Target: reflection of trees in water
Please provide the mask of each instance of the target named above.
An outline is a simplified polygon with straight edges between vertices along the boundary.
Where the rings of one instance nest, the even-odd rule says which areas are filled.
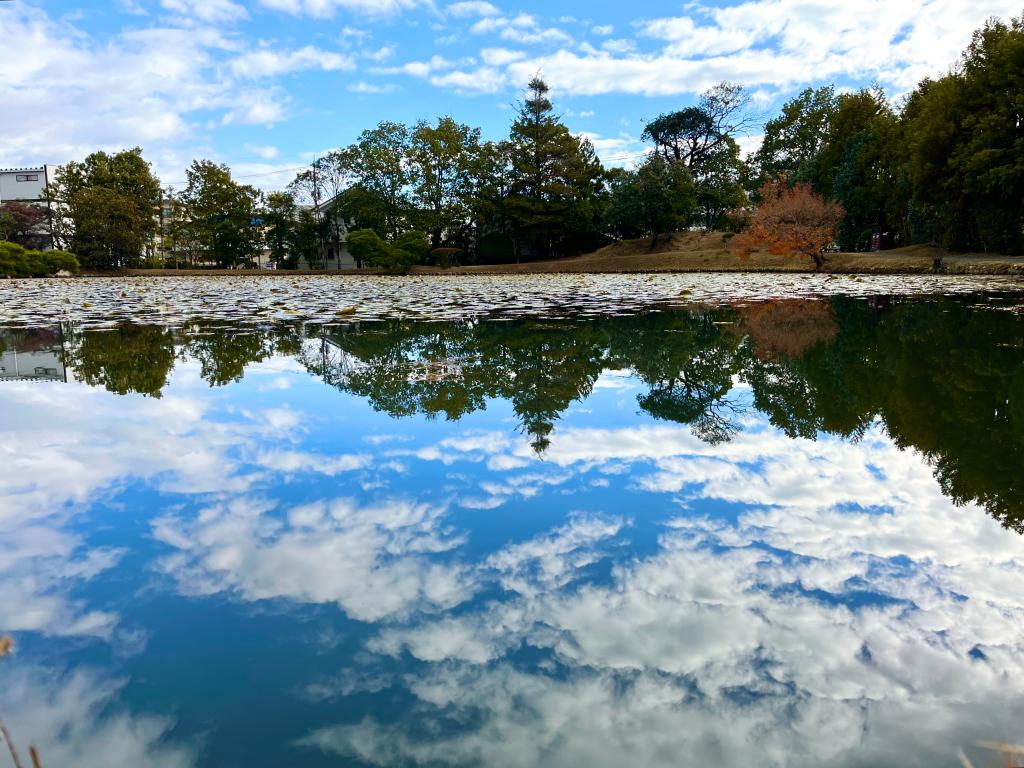
[[[980,502],[1003,523],[1024,530],[1024,316],[972,308],[967,299],[949,298],[888,303],[836,298],[829,301],[786,301],[582,321],[430,322],[394,321],[343,327],[306,328],[296,325],[248,327],[198,323],[176,330],[141,325],[69,334],[65,357],[82,380],[122,394],[132,392],[160,396],[177,358],[199,359],[202,377],[213,386],[239,380],[247,365],[277,353],[292,356],[311,372],[336,388],[367,399],[375,408],[396,417],[422,414],[454,420],[484,408],[488,399],[508,400],[538,453],[546,449],[559,418],[572,403],[588,397],[602,370],[630,370],[647,388],[638,398],[640,408],[655,418],[687,424],[705,441],[726,442],[740,429],[741,401],[733,389],[736,380],[749,384],[754,407],[788,436],[815,439],[820,432],[857,440],[879,418],[898,446],[919,450],[934,467],[943,491],[957,503]]]
[[[176,358],[174,334],[170,330],[157,326],[123,325],[113,329],[69,334],[65,348],[65,364],[73,369],[79,379],[92,386],[102,386],[109,391],[122,395],[136,393],[159,398],[167,383]]]
[[[735,319],[730,311],[698,310],[690,313],[662,314],[629,318],[614,324],[609,330],[613,367],[631,370],[651,389],[637,398],[640,407],[655,418],[689,424],[696,435],[712,444],[728,441],[739,430],[735,419],[739,409],[735,399],[727,396],[733,388],[733,377],[741,372],[739,337],[723,332]]]
[[[485,407],[486,399],[510,400],[523,428],[538,451],[546,448],[554,423],[572,402],[587,397],[603,367],[604,343],[588,324],[558,324],[530,321],[519,323],[418,323],[395,321],[369,325],[356,329],[331,329],[323,334],[320,354],[307,354],[307,366],[334,386],[366,398],[377,409],[397,417],[420,413],[455,420]]]
[[[831,303],[827,301],[801,300],[779,300],[748,304],[740,309],[743,325],[752,342],[754,354],[761,360],[774,360],[780,357],[798,357],[819,345],[831,342],[838,332]]]

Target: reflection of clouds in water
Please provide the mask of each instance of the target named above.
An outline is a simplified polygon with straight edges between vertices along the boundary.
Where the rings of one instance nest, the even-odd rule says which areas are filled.
[[[77,586],[116,564],[121,552],[108,548],[87,550],[81,537],[66,530],[93,503],[133,479],[152,481],[161,492],[200,494],[238,494],[249,490],[263,471],[300,471],[312,469],[331,475],[365,467],[365,456],[324,457],[287,450],[259,449],[275,438],[286,442],[302,416],[287,408],[240,411],[230,422],[211,419],[207,403],[198,397],[168,396],[161,399],[130,397],[130,405],[99,388],[8,383],[0,391],[0,410],[5,414],[0,433],[0,590],[0,628],[9,631],[38,631],[53,635],[88,635],[109,638],[119,619],[114,612],[90,609],[68,595]],[[243,462],[245,455],[255,456],[256,473]]]
[[[84,550],[81,538],[62,530],[75,513],[94,500],[98,492],[133,475],[150,478],[172,469],[175,475],[161,478],[166,485],[182,484],[196,491],[236,487],[245,480],[229,479],[235,466],[222,455],[230,440],[216,428],[207,429],[201,442],[195,439],[205,410],[196,400],[173,397],[157,400],[138,398],[133,409],[124,410],[105,391],[87,388],[8,384],[0,392],[0,410],[5,414],[0,443],[0,571],[0,626],[8,630],[34,630],[54,635],[91,635],[109,638],[119,618],[115,614],[90,609],[67,595],[71,589],[114,565],[120,553],[111,549]]]
[[[578,570],[604,557],[597,543],[619,537],[619,523],[584,516],[547,536],[507,547],[487,560],[511,598],[407,628],[385,627],[368,646],[382,655],[409,654],[429,664],[426,672],[404,680],[421,705],[413,712],[418,724],[372,721],[315,731],[305,743],[376,764],[421,763],[519,765],[748,765],[753,753],[765,764],[945,764],[955,760],[955,749],[978,738],[1019,738],[1024,706],[1024,570],[1014,561],[1021,543],[976,507],[956,508],[943,497],[928,467],[914,454],[901,452],[876,429],[860,443],[792,441],[771,431],[756,432],[713,450],[679,428],[567,431],[553,442],[547,458],[563,471],[644,460],[656,465],[642,487],[681,495],[695,509],[705,497],[744,505],[735,521],[680,516],[668,521],[655,555],[614,566],[610,583],[578,583]],[[507,656],[526,644],[550,658],[531,674]]]
[[[67,533],[38,526],[30,526],[4,532],[0,545],[0,628],[9,631],[38,631],[53,635],[85,635],[109,638],[118,620],[117,614],[104,611],[90,610],[80,601],[71,599],[66,593],[71,584],[89,579],[116,564],[122,552],[112,549],[96,549],[83,551],[79,539]]]
[[[83,669],[62,676],[35,668],[15,668],[13,664],[0,666],[0,688],[5,720],[15,740],[24,739],[20,746],[23,751],[30,741],[38,747],[44,765],[80,768],[110,768],[114,766],[134,766],[150,768],[185,768],[194,764],[193,756],[187,751],[169,746],[164,740],[173,723],[162,718],[133,715],[118,709],[114,704],[122,683]]]
[[[372,457],[364,454],[345,454],[334,456],[297,451],[273,450],[260,452],[255,462],[268,469],[286,473],[308,472],[324,474],[330,476],[370,467]]]
[[[316,603],[335,602],[355,619],[374,621],[419,610],[436,610],[452,607],[468,599],[476,589],[471,573],[461,565],[434,562],[430,556],[449,552],[464,542],[447,531],[444,524],[445,508],[398,500],[363,506],[347,499],[321,501],[289,509],[285,520],[273,515],[276,504],[243,497],[212,505],[191,517],[168,516],[154,523],[155,536],[178,551],[161,562],[162,569],[173,576],[185,593],[201,595],[230,590],[249,600],[284,598]]]
[[[249,422],[232,424],[207,420],[206,405],[199,399],[171,396],[159,400],[134,396],[130,407],[101,389],[81,386],[51,387],[11,384],[0,390],[0,408],[5,413],[0,466],[0,526],[12,527],[34,517],[47,517],[61,510],[67,501],[82,504],[92,501],[97,493],[129,478],[159,478],[161,489],[196,493],[246,490],[250,482],[239,474],[239,463],[228,454],[243,439],[274,433],[286,420],[279,412],[250,414]]]

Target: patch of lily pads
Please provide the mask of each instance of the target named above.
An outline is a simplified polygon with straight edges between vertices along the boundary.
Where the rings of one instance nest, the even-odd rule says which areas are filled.
[[[1024,293],[1024,280],[1005,276],[956,276],[928,275],[844,276],[801,274],[590,274],[439,276],[236,276],[90,278],[58,281],[33,279],[0,281],[0,325],[11,327],[44,326],[67,320],[83,327],[107,327],[124,322],[177,326],[198,318],[243,322],[303,321],[325,323],[404,318],[422,320],[509,319],[526,316],[559,318],[633,313],[686,306],[814,297],[842,294],[859,297],[934,294]]]

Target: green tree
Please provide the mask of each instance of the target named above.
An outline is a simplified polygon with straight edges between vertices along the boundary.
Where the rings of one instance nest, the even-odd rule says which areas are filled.
[[[185,212],[182,227],[189,232],[203,258],[214,261],[220,267],[233,267],[246,264],[257,256],[262,246],[262,231],[254,222],[260,206],[260,193],[251,186],[241,185],[232,180],[230,170],[226,165],[219,165],[207,160],[196,160],[186,172],[187,186],[180,196]]]
[[[515,257],[515,251],[511,235],[512,227],[509,209],[509,201],[515,181],[510,142],[486,142],[481,145],[472,175],[474,186],[471,204],[476,234],[476,258],[487,263],[512,261]]]
[[[552,104],[548,97],[549,87],[541,78],[535,77],[529,83],[527,96],[511,129],[509,144],[511,164],[511,184],[504,206],[511,224],[517,260],[525,254],[543,258],[561,253],[566,239],[565,225],[574,209],[600,187],[603,171],[588,143],[572,135],[554,112]],[[596,220],[591,225],[596,229]]]
[[[893,245],[906,237],[905,227],[901,224],[906,219],[905,206],[901,198],[898,119],[889,111],[879,114],[869,126],[847,142],[842,160],[836,171],[832,186],[833,197],[843,206],[845,214],[837,233],[837,240],[842,249],[850,251],[866,250],[871,246],[873,233],[889,233]]]
[[[877,86],[840,95],[829,124],[825,140],[820,150],[814,177],[808,180],[816,192],[827,198],[834,198],[836,179],[848,155],[852,143],[861,141],[864,133],[871,130],[878,120],[890,118],[893,114],[881,86]]]
[[[763,142],[751,161],[754,171],[753,188],[759,188],[764,182],[784,177],[796,182],[814,183],[817,179],[817,166],[819,155],[826,142],[831,124],[839,104],[834,87],[830,85],[815,89],[807,88],[797,96],[784,104],[780,115],[765,123]]]
[[[445,115],[433,126],[421,120],[412,132],[409,150],[410,170],[414,205],[417,211],[417,218],[429,235],[431,248],[438,248],[447,242],[465,246],[471,223],[470,217],[474,182],[473,174],[477,166],[477,157],[480,150],[480,130],[459,123]]]
[[[664,114],[647,124],[641,138],[653,143],[657,152],[670,162],[682,162],[688,167],[695,178],[700,177],[704,163],[719,150],[728,138],[741,135],[754,124],[749,113],[750,96],[742,86],[723,82],[702,94],[698,104],[678,111]]]
[[[363,132],[351,150],[353,170],[358,184],[370,194],[370,199],[379,204],[384,231],[379,234],[394,241],[402,229],[408,210],[407,188],[410,180],[409,160],[409,129],[401,123],[385,121],[374,128]]]
[[[297,264],[300,259],[305,259],[307,264],[316,269],[323,268],[325,264],[324,251],[322,246],[325,221],[317,217],[313,209],[306,207],[297,210],[288,246],[292,256],[292,260]]]
[[[732,137],[726,137],[716,148],[705,157],[699,169],[700,174],[694,182],[698,222],[707,230],[721,229],[723,220],[727,212],[743,206],[747,200],[743,187],[745,167],[741,159],[739,146]]]
[[[364,262],[370,265],[393,271],[404,271],[416,263],[417,255],[397,245],[393,245],[382,239],[375,231],[368,229],[351,231],[346,241],[350,252],[360,263]],[[406,239],[405,244],[425,244],[425,237],[420,233],[411,233],[415,237]]]
[[[937,80],[924,80],[909,98],[903,115],[904,143],[907,149],[907,172],[911,193],[911,226],[916,236],[929,231],[946,247],[1012,253],[1024,253],[1024,109],[1020,95],[1024,90],[1024,15],[1005,23],[994,20],[976,31],[957,71]]]
[[[176,358],[173,336],[169,330],[157,326],[125,324],[110,330],[91,330],[73,334],[68,338],[67,355],[68,365],[73,368],[77,377],[89,385],[102,386],[111,392],[123,395],[133,393],[159,398],[167,383]]]
[[[290,192],[274,192],[267,195],[263,216],[265,225],[265,240],[269,255],[269,260],[279,268],[294,269],[297,265],[297,255],[294,250],[297,210],[294,197]]]
[[[612,177],[610,202],[605,217],[610,231],[619,238],[652,237],[654,246],[659,235],[673,232],[688,225],[696,206],[696,196],[692,178],[685,165],[665,160],[661,154],[653,153],[637,170],[616,172]]]
[[[93,268],[134,266],[154,244],[158,228],[158,214],[161,198],[161,187],[139,147],[112,154],[98,152],[88,155],[83,162],[72,162],[59,168],[46,193],[54,212],[52,223],[54,238],[58,246],[76,253],[84,265]]]
[[[683,164],[690,172],[696,188],[701,223],[708,229],[720,228],[725,212],[746,202],[742,186],[746,171],[735,137],[742,135],[752,124],[749,108],[750,97],[740,85],[722,83],[703,93],[698,105],[662,115],[646,125],[642,137],[654,144],[656,152],[667,162]]]

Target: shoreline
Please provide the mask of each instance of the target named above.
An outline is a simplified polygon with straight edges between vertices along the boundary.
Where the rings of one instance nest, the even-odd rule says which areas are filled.
[[[366,276],[464,276],[489,275],[598,274],[834,274],[857,275],[920,275],[927,274],[1024,276],[1024,257],[979,257],[959,256],[943,258],[937,271],[932,258],[898,259],[872,258],[863,254],[835,254],[851,258],[837,262],[831,258],[820,271],[811,265],[767,263],[731,264],[712,264],[682,259],[677,263],[648,264],[641,258],[634,264],[599,264],[580,262],[579,258],[518,264],[468,266],[447,268],[418,266],[404,272],[393,272],[376,268],[334,270],[216,269],[129,269],[100,272],[83,272],[72,277],[108,278],[125,277],[279,277],[332,276],[343,278]]]
[[[696,273],[902,275],[944,274],[963,275],[1024,275],[1024,258],[976,253],[952,253],[935,246],[915,245],[879,252],[843,252],[824,254],[824,268],[817,270],[809,257],[777,255],[759,251],[742,257],[730,249],[730,235],[722,232],[685,232],[664,236],[653,244],[649,239],[618,241],[589,254],[514,264],[499,264],[449,267],[417,266],[402,274],[375,268],[338,270],[208,269],[151,270],[145,269],[124,270],[110,275],[173,276],[303,275],[338,276],[405,274],[421,276],[439,275],[631,274]]]

